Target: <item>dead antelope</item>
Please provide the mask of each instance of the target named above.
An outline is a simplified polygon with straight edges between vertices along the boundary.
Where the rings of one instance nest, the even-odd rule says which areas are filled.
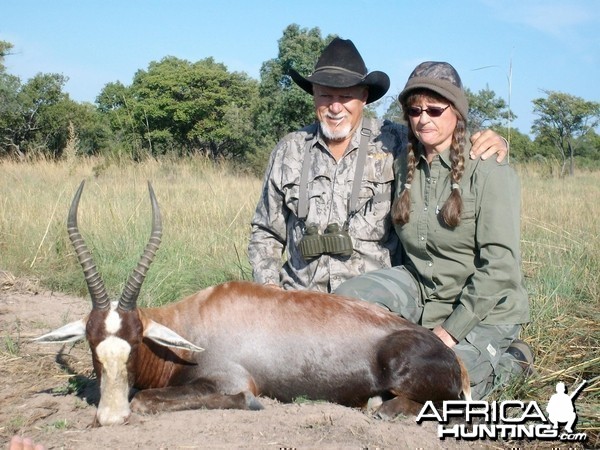
[[[143,413],[173,410],[207,408],[261,409],[257,396],[263,395],[287,402],[299,397],[329,401],[352,407],[364,407],[372,396],[384,400],[376,413],[381,417],[392,417],[400,413],[417,414],[424,402],[460,399],[463,392],[469,398],[470,390],[466,371],[453,352],[430,331],[370,303],[329,294],[304,291],[286,291],[249,282],[230,282],[205,289],[176,303],[158,308],[137,308],[136,301],[146,274],[160,243],[162,232],[160,211],[151,184],[149,188],[153,216],[152,233],[138,265],[129,278],[118,301],[111,302],[91,255],[77,227],[77,210],[84,185],[83,181],[74,197],[68,216],[68,233],[83,270],[92,301],[92,310],[87,318],[68,324],[39,338],[36,342],[66,342],[87,338],[91,350],[94,368],[100,383],[100,397],[96,417],[100,425],[124,424],[132,411]],[[136,393],[130,403],[130,393],[137,389]]]

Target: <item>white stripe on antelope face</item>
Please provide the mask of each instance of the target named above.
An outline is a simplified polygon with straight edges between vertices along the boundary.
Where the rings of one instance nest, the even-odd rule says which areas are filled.
[[[101,396],[100,402],[98,406],[97,417],[100,424],[104,426],[124,423],[130,414],[130,410],[128,397],[129,391],[127,368],[126,364],[132,347],[124,340],[114,336],[110,336],[96,346],[96,353],[99,361],[102,365],[102,370],[100,386]]]
[[[106,318],[105,323],[106,330],[107,334],[116,334],[121,328],[121,319],[117,311],[116,311],[118,304],[117,302],[112,302],[110,311]]]

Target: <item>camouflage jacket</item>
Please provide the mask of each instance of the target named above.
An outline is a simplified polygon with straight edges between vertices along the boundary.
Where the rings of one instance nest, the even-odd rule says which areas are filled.
[[[308,261],[303,258],[298,246],[306,225],[316,225],[321,233],[332,223],[343,225],[349,217],[349,207],[360,138],[359,128],[343,156],[338,162],[329,152],[316,123],[285,136],[272,152],[265,177],[261,195],[252,222],[252,230],[248,251],[255,282],[279,284],[286,289],[308,289],[330,292],[347,279],[372,270],[389,267],[398,242],[389,217],[393,186],[393,161],[406,144],[406,130],[404,126],[387,121],[382,123],[368,118],[363,124],[372,129],[358,202],[360,209],[349,221],[348,232],[352,241],[353,253],[348,257],[326,254]],[[306,221],[298,217],[298,205],[302,167],[307,150],[311,159],[308,176],[308,212]]]

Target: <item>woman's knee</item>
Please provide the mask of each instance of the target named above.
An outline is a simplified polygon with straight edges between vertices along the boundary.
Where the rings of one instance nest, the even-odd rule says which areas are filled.
[[[335,294],[356,298],[383,306],[413,322],[417,322],[421,317],[422,309],[416,284],[409,273],[404,268],[392,268],[371,272],[355,277],[344,282],[335,290]]]
[[[365,280],[363,274],[345,281],[336,288],[334,292],[335,294],[350,297],[356,298],[364,300],[368,300],[368,296],[369,288],[373,284],[372,280]]]

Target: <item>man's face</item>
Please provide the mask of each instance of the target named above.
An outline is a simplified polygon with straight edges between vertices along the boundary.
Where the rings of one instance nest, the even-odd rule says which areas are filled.
[[[313,93],[316,113],[323,132],[326,138],[335,141],[343,141],[349,138],[360,124],[362,118],[362,114],[368,95],[368,89],[364,86],[357,86],[346,88],[334,88],[318,85],[313,85]]]

